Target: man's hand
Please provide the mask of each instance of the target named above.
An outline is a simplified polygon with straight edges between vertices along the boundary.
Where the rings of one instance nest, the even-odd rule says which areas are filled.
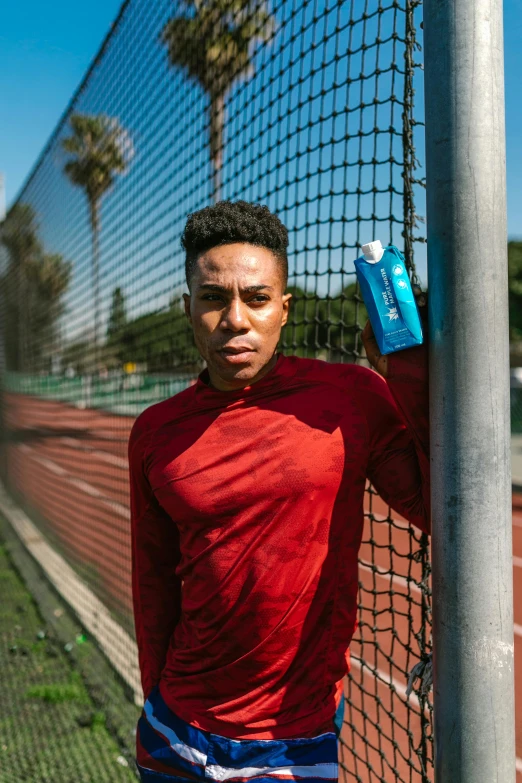
[[[367,358],[372,367],[383,377],[386,378],[388,370],[388,357],[380,352],[370,321],[368,320],[361,334],[362,341],[364,346]],[[427,333],[427,294],[422,291],[418,286],[413,286],[413,291],[418,305],[423,327],[423,331],[426,339]]]
[[[366,324],[361,334],[362,341],[365,349],[367,359],[371,365],[382,377],[386,378],[388,366],[387,356],[382,354],[381,353],[376,340],[370,320],[367,320]]]

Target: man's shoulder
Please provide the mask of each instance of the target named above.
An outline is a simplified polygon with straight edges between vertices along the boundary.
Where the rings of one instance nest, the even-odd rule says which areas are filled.
[[[194,391],[192,385],[170,397],[151,405],[141,412],[133,423],[129,439],[129,449],[135,443],[144,439],[149,440],[153,433],[157,432],[163,425],[171,422],[177,418],[192,403]]]
[[[294,378],[322,384],[331,385],[346,391],[356,391],[375,388],[385,382],[375,371],[364,366],[351,363],[332,363],[322,360],[297,357],[291,357],[296,363],[296,371]]]

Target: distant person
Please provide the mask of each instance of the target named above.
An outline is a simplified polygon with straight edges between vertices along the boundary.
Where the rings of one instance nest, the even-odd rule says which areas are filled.
[[[425,345],[381,358],[369,324],[362,334],[368,358],[376,370],[284,355],[276,351],[281,329],[287,321],[291,295],[286,293],[288,230],[266,207],[241,201],[219,203],[188,216],[182,240],[186,253],[186,311],[197,347],[207,366],[194,385],[143,412],[133,426],[129,444],[131,491],[133,594],[137,640],[145,703],[137,734],[137,762],[142,781],[260,779],[338,780],[337,739],[342,721],[342,684],[349,667],[348,649],[357,619],[358,554],[363,528],[363,499],[367,477],[392,507],[425,532],[429,530],[428,398]]]

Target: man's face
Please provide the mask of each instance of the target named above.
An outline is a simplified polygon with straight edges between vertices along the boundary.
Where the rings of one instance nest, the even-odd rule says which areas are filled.
[[[202,357],[206,360],[211,383],[216,388],[224,391],[242,388],[259,380],[274,366],[276,359],[274,355],[282,327],[287,322],[290,294],[285,294],[279,262],[270,250],[245,243],[235,243],[212,248],[199,257],[191,282],[191,294],[184,295],[185,311],[193,329],[196,345]]]

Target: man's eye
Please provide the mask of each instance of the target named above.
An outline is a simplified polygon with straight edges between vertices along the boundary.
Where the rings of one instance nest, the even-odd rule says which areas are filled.
[[[263,294],[257,294],[259,295],[253,297],[253,299],[249,300],[252,302],[257,299],[257,300],[261,302],[265,302],[268,301],[268,296],[263,296]],[[205,299],[211,302],[214,299],[220,299],[221,297],[217,294],[208,294],[202,298]]]

